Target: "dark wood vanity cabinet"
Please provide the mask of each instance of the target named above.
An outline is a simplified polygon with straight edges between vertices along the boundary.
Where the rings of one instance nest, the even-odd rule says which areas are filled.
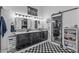
[[[18,34],[16,37],[17,40],[16,45],[16,49],[19,50],[20,49],[25,48],[34,44],[41,42],[45,40],[47,40],[48,36],[48,31],[41,31],[39,32],[34,32],[22,34]]]
[[[25,34],[18,34],[16,38],[17,39],[16,42],[16,49],[20,49],[30,45],[30,43],[29,34],[27,33]]]
[[[35,33],[30,33],[29,35],[30,41],[32,45],[35,44],[39,42],[41,42],[41,36],[40,38],[41,33],[39,32],[33,32]]]
[[[37,32],[33,32],[35,33],[31,33],[33,34],[32,39],[32,44],[35,44],[37,39],[37,34],[36,36]]]
[[[34,40],[34,33],[29,33],[30,44],[32,45]]]
[[[44,40],[47,40],[48,38],[48,32],[46,31],[44,31]]]

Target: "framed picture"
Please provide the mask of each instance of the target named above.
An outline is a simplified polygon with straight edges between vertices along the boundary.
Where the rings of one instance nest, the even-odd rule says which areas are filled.
[[[38,9],[28,6],[27,9],[27,13],[30,15],[38,16]]]

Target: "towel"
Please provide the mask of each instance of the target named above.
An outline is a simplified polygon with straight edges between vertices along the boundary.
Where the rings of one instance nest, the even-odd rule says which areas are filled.
[[[0,35],[3,37],[7,30],[6,24],[3,16],[0,16]]]

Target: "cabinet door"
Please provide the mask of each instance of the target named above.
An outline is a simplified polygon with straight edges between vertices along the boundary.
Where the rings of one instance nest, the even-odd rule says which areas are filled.
[[[36,37],[35,42],[38,43],[39,41],[39,32],[36,32],[35,35]]]
[[[17,36],[17,44],[16,42],[17,46],[19,45],[22,45],[23,43],[23,36],[24,35],[20,34],[18,35]]]
[[[29,43],[30,45],[29,33],[26,33],[25,36],[25,40],[26,44]]]
[[[37,36],[38,35],[37,37],[39,42],[41,42],[41,32],[38,32]]]
[[[33,40],[33,35],[35,34],[31,33],[29,35],[30,43],[33,44],[34,38]]]
[[[42,40],[45,40],[44,30],[42,33]]]
[[[48,31],[46,31],[44,32],[45,38],[46,41],[48,38]]]
[[[35,43],[36,39],[36,33],[33,33],[33,43]]]

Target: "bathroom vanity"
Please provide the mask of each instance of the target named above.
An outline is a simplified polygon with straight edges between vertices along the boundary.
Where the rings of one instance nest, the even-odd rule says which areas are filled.
[[[33,31],[25,32],[17,32],[16,31],[15,36],[11,36],[9,37],[8,46],[8,52],[13,52],[18,51],[25,48],[29,47],[35,44],[39,43],[48,39],[48,31],[46,30],[41,30],[43,31],[38,30],[37,31]]]
[[[48,32],[46,31],[30,31],[32,32],[28,32],[19,34],[16,35],[16,49],[19,50],[30,46],[43,41],[46,40],[47,40],[48,36]]]

